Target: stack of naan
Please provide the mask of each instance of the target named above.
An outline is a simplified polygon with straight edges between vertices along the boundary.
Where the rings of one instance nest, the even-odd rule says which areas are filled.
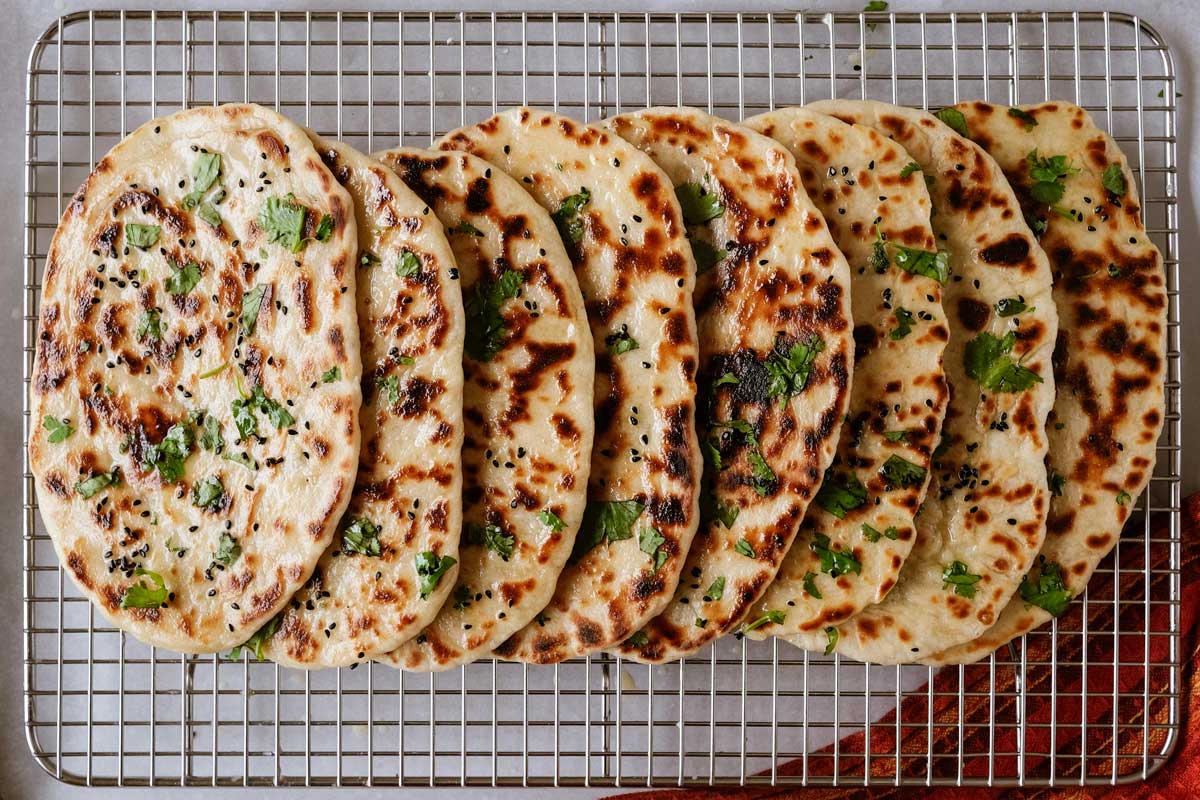
[[[31,389],[35,424],[28,443],[43,519],[67,573],[112,623],[151,645],[318,669],[375,660],[409,670],[442,670],[490,657],[544,664],[605,651],[652,664],[682,658],[725,634],[780,638],[799,647],[877,663],[970,663],[1063,612],[1112,546],[1151,475],[1164,414],[1166,290],[1163,262],[1142,221],[1134,176],[1117,146],[1079,107],[1057,102],[1011,108],[972,101],[934,114],[870,101],[825,101],[733,122],[689,108],[650,108],[591,124],[523,107],[448,134],[429,151],[398,146],[370,157],[252,104],[190,110],[144,124],[103,158],[67,206],[47,256]]]

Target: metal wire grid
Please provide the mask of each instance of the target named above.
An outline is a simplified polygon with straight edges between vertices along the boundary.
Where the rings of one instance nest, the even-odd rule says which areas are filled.
[[[651,104],[694,104],[735,119],[769,108],[828,97],[870,97],[931,108],[974,97],[1012,102],[1067,98],[1087,107],[1121,144],[1135,170],[1150,233],[1165,255],[1169,289],[1168,411],[1152,484],[1114,555],[1098,571],[1082,600],[1088,612],[1110,608],[1114,622],[1069,628],[1061,622],[1029,636],[1053,638],[1055,661],[1035,664],[1020,643],[980,664],[941,675],[922,667],[873,667],[796,651],[786,645],[723,640],[687,662],[653,669],[603,656],[540,669],[490,661],[431,678],[375,666],[305,675],[268,665],[158,652],[106,626],[63,576],[37,512],[32,476],[24,462],[24,646],[27,737],[39,764],[62,781],[95,785],[654,785],[696,783],[1077,784],[1137,780],[1159,769],[1175,747],[1179,721],[1180,404],[1175,76],[1162,38],[1137,18],[1115,13],[870,15],[754,14],[223,13],[88,12],[63,17],[34,44],[28,71],[25,215],[24,381],[30,383],[42,265],[60,210],[99,156],[145,119],[193,105],[250,99],[362,148],[427,143],[447,130],[518,103],[552,107],[588,121]],[[906,698],[978,702],[971,678],[987,677],[985,731],[970,730],[961,710],[955,723],[879,720]],[[1049,740],[1027,713],[1028,703],[1051,703]],[[895,732],[894,749],[872,753],[870,736],[884,724]],[[860,729],[868,734],[866,753],[843,752],[841,738]],[[1151,533],[1150,512],[1170,515],[1166,533]],[[1017,693],[995,689],[1006,676],[1016,677]],[[1152,572],[1146,566],[1165,557],[1171,568]]]

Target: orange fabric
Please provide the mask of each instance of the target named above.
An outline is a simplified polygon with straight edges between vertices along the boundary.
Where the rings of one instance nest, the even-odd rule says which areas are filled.
[[[1079,665],[1085,643],[1089,668],[1086,673],[1088,694],[1113,694],[1113,629],[1112,577],[1089,586],[1089,632],[1105,631],[1084,641],[1081,631],[1082,604],[1075,603],[1059,621],[1056,676],[1043,667],[1027,671],[1027,746],[1030,754],[1050,751],[1051,687],[1058,689],[1055,771],[1061,782],[1079,780],[1080,751],[1086,748],[1090,776],[1103,780],[1112,775],[1112,699],[1098,698],[1088,703],[1088,741],[1079,741],[1081,705],[1078,696],[1085,673]],[[1182,589],[1180,657],[1184,659],[1182,736],[1172,760],[1144,783],[1122,786],[1072,787],[1038,790],[944,788],[927,790],[922,795],[940,800],[987,796],[994,798],[1036,797],[1057,799],[1114,797],[1143,799],[1200,797],[1200,651],[1195,633],[1196,614],[1200,606],[1200,585],[1191,580],[1200,551],[1200,492],[1185,500],[1182,517]],[[969,666],[962,671],[963,702],[958,702],[959,671],[947,668],[936,676],[933,720],[951,727],[935,729],[934,752],[956,753],[960,707],[964,723],[961,746],[966,753],[1014,753],[1018,741],[1013,695],[1014,669],[997,666],[995,677],[997,696],[994,709],[987,694],[994,676],[985,666]],[[1140,573],[1141,561],[1125,553],[1121,565],[1120,630],[1132,633],[1119,636],[1117,673],[1120,695],[1116,724],[1129,727],[1118,735],[1118,774],[1133,774],[1141,768],[1143,710],[1140,693],[1167,693],[1169,669],[1142,670],[1146,644],[1143,601],[1147,589]],[[783,788],[664,790],[624,795],[623,800],[695,800],[781,798],[886,798],[912,795],[912,788]],[[905,777],[925,774],[929,716],[928,697],[919,691],[907,694],[901,706],[900,749]],[[865,737],[861,731],[840,741],[839,770],[849,780],[861,780]],[[871,727],[871,754],[896,752],[895,710]],[[1166,546],[1151,547],[1151,598],[1165,597],[1167,555]],[[1049,661],[1052,639],[1043,633],[1029,635],[1026,651],[1028,664]],[[809,756],[809,775],[830,775],[832,768],[831,748]],[[1050,767],[1048,758],[1030,755],[1024,759],[1030,780],[1045,780]],[[1169,662],[1169,636],[1150,636],[1149,661]],[[964,777],[987,778],[989,765],[987,757],[968,757],[963,764]],[[876,780],[892,780],[895,759],[874,757],[870,763]],[[1151,604],[1150,631],[1167,631],[1167,604]],[[953,779],[958,768],[957,758],[934,759],[933,775]],[[998,754],[994,759],[994,775],[1015,774],[1016,756]],[[1168,703],[1152,699],[1148,711],[1152,725],[1167,722]],[[1148,752],[1160,750],[1168,732],[1151,728]],[[1167,536],[1167,518],[1155,519],[1152,540]],[[780,765],[780,774],[795,774],[801,765],[796,760]],[[990,721],[998,722],[993,746],[987,740]]]

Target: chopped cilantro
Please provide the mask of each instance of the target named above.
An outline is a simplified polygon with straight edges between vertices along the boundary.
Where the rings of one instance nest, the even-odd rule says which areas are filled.
[[[243,649],[253,650],[257,661],[263,661],[263,649],[266,643],[275,633],[279,624],[280,616],[276,616],[265,624],[243,643],[233,648],[227,656],[231,659],[236,660],[240,658]]]
[[[103,472],[93,475],[86,480],[76,483],[74,489],[83,499],[89,499],[96,494],[110,486],[119,485],[120,481],[119,467],[114,466],[110,472]]]
[[[914,319],[913,314],[902,307],[896,307],[895,312],[896,322],[896,326],[890,333],[891,340],[896,341],[902,340],[912,332]]]
[[[209,225],[214,228],[220,228],[222,224],[222,220],[219,213],[211,203],[205,202],[199,206],[196,213],[198,217]]]
[[[468,586],[461,584],[455,588],[453,599],[453,609],[460,611],[466,610],[472,604],[473,596]]]
[[[708,191],[698,183],[688,182],[675,188],[675,193],[681,207],[685,224],[690,225],[696,225],[701,224],[721,216],[725,209],[716,194]]]
[[[185,295],[195,287],[201,278],[201,271],[199,265],[193,261],[188,261],[181,268],[171,261],[172,273],[165,281],[164,286],[169,293],[176,296]]]
[[[644,510],[646,505],[636,500],[631,499],[616,501],[589,501],[586,508],[580,530],[576,538],[571,560],[576,561],[599,544],[627,539],[633,537],[633,526]]]
[[[1036,149],[1027,154],[1026,161],[1032,183],[1030,191],[1032,196],[1037,202],[1048,205],[1057,204],[1063,197],[1065,190],[1064,179],[1073,174],[1078,173],[1079,169],[1072,167],[1067,155],[1058,155],[1047,158],[1040,157]]]
[[[727,529],[731,529],[739,514],[740,510],[736,505],[731,505],[716,497],[711,490],[705,492],[700,499],[702,519],[706,521],[716,520]]]
[[[517,297],[524,279],[523,273],[506,269],[496,282],[481,278],[475,283],[466,303],[466,314],[467,328],[465,345],[469,356],[480,361],[489,361],[503,346],[508,329],[501,311],[504,302]]]
[[[643,631],[638,631],[625,640],[625,644],[637,649],[643,648],[649,642],[648,635]]]
[[[861,562],[851,553],[830,548],[831,540],[826,534],[816,534],[808,546],[817,555],[820,561],[820,568],[822,572],[829,573],[831,577],[837,577],[844,574],[861,574],[862,567]]]
[[[418,577],[420,598],[423,600],[428,598],[440,581],[441,577],[457,563],[456,559],[449,556],[439,556],[431,551],[424,551],[417,554],[415,561],[416,570]]]
[[[884,437],[887,441],[895,443],[897,442],[906,441],[910,431],[906,430],[893,430],[884,432]]]
[[[862,506],[867,502],[867,490],[854,474],[838,475],[830,468],[826,472],[821,485],[814,499],[819,506],[839,519],[844,519],[847,512]]]
[[[748,558],[756,558],[756,552],[747,540],[743,538],[739,538],[735,544],[734,548],[736,552]]]
[[[929,251],[919,250],[897,245],[893,245],[895,252],[894,261],[897,267],[905,271],[934,279],[941,284],[945,284],[949,277],[949,254],[947,250]]]
[[[715,579],[705,591],[704,598],[705,602],[720,601],[723,597],[724,591],[726,584],[726,579],[723,575]]]
[[[882,532],[868,524],[864,523],[861,527],[861,531],[865,539],[869,542],[874,543],[878,542],[882,538],[886,538],[894,541],[898,539],[898,532],[895,526],[889,526]]]
[[[1017,297],[1011,298],[1003,298],[995,303],[995,307],[997,314],[1001,317],[1011,317],[1034,309],[1029,309],[1023,297],[1019,295]]]
[[[369,251],[361,251],[359,258],[359,267],[368,267],[380,263],[380,259],[376,255]]]
[[[339,380],[341,376],[340,366],[335,365],[328,370],[322,373],[321,380],[324,383],[330,383]]]
[[[636,339],[629,334],[625,325],[622,325],[621,329],[609,334],[605,337],[605,342],[610,354],[615,355],[619,355],[634,350],[638,349],[639,345]]]
[[[975,596],[977,589],[976,585],[981,579],[980,575],[969,573],[967,565],[960,561],[955,560],[943,570],[943,589],[953,588],[955,594],[971,599]]]
[[[351,520],[342,532],[342,552],[360,554],[375,557],[380,557],[382,551],[379,536],[381,529],[370,520],[364,517],[356,517]]]
[[[638,537],[640,550],[650,556],[653,562],[653,571],[658,572],[669,557],[669,553],[661,547],[667,541],[655,527],[642,527],[639,532]]]
[[[160,312],[156,309],[149,309],[140,315],[136,332],[136,337],[138,341],[146,340],[161,341],[161,317]]]
[[[1047,481],[1048,479],[1048,487],[1053,496],[1062,496],[1066,483],[1066,478],[1055,470],[1052,469],[1048,471]]]
[[[725,372],[714,382],[713,386],[715,388],[725,385],[740,385],[740,380],[733,372]]]
[[[213,368],[198,375],[198,379],[206,379],[217,376],[226,370],[230,365],[231,362],[227,361]]]
[[[1021,598],[1026,601],[1027,606],[1037,606],[1057,617],[1065,611],[1071,600],[1071,592],[1063,580],[1061,566],[1056,563],[1046,563],[1044,556],[1039,556],[1038,576],[1032,580],[1033,570],[1023,578],[1018,590]]]
[[[1125,506],[1131,501],[1132,497],[1128,492],[1123,490],[1116,496],[1115,501],[1118,506]]]
[[[830,626],[823,629],[827,636],[827,644],[823,652],[824,655],[829,655],[833,653],[839,640],[840,635],[839,631],[836,627]]]
[[[921,171],[921,167],[914,161],[910,161],[900,170],[900,178],[905,178],[916,172]]]
[[[333,230],[333,218],[327,214],[323,214],[314,232],[314,238],[318,241],[323,242],[328,241],[332,234]]]
[[[293,195],[289,193],[285,198],[269,197],[259,212],[258,223],[266,235],[268,242],[279,243],[293,252],[299,252],[303,247],[304,242],[303,235],[306,213],[305,207],[297,203]]]
[[[926,474],[925,469],[897,455],[890,455],[878,472],[889,485],[896,487],[918,486],[924,481]]]
[[[502,528],[493,524],[467,523],[467,538],[469,543],[482,546],[498,554],[506,563],[513,554],[515,545],[515,536],[504,532]]]
[[[960,135],[969,138],[970,134],[967,126],[965,117],[962,112],[954,108],[948,107],[940,110],[933,115],[947,125]]]
[[[981,333],[967,343],[964,352],[964,363],[967,376],[977,380],[983,388],[991,392],[1004,393],[1024,391],[1036,383],[1042,383],[1043,379],[1035,372],[1013,361],[1008,355],[1012,350],[1015,343],[1015,333],[1011,331],[1000,339],[987,332]]]
[[[1102,176],[1102,183],[1105,189],[1111,194],[1118,197],[1126,195],[1127,187],[1125,176],[1119,163],[1112,163],[1105,170]]]
[[[815,599],[824,599],[821,593],[817,588],[815,580],[817,576],[816,573],[809,571],[803,576],[803,586],[804,590],[807,594]]]
[[[235,453],[226,453],[221,456],[224,459],[240,465],[252,471],[257,471],[259,464],[247,453],[243,451]]]
[[[125,224],[125,236],[126,244],[144,251],[156,244],[160,237],[161,231],[160,225],[146,225],[135,223]]]
[[[886,273],[890,265],[890,261],[887,253],[886,244],[878,225],[876,225],[876,237],[873,244],[871,256],[869,258],[869,264],[877,275]]]
[[[43,420],[43,428],[51,432],[46,441],[51,444],[55,444],[63,442],[73,434],[75,430],[69,423],[68,418],[63,418],[61,421],[50,415],[46,415]]]
[[[889,4],[884,0],[870,0],[864,8],[864,12],[883,12],[887,10]]]
[[[375,380],[376,388],[386,394],[386,403],[388,407],[396,405],[400,401],[399,384],[399,378],[395,375],[377,376]]]
[[[782,610],[772,609],[759,618],[748,624],[742,629],[742,634],[764,626],[768,624],[782,624],[786,618],[786,612]]]
[[[193,432],[188,424],[178,423],[171,426],[159,444],[145,446],[142,453],[141,466],[148,470],[157,470],[164,482],[175,482],[183,477],[185,460],[191,454],[194,441]]]
[[[724,249],[719,249],[710,244],[705,240],[688,236],[697,268],[697,275],[703,274],[725,260],[728,256],[728,251]]]
[[[559,532],[566,528],[566,523],[553,512],[548,509],[544,509],[538,513],[538,518],[541,523],[549,528],[554,532]]]
[[[768,400],[779,396],[785,403],[791,397],[799,394],[806,388],[816,357],[826,348],[823,340],[815,334],[802,341],[796,341],[786,352],[782,352],[783,334],[778,334],[774,348],[767,358],[765,364],[770,379],[767,389]]]
[[[233,537],[231,534],[222,532],[218,545],[218,549],[213,557],[213,561],[228,567],[237,561],[242,552],[242,548]]]
[[[123,595],[120,602],[120,608],[124,609],[135,608],[148,609],[161,607],[167,600],[169,594],[162,576],[157,573],[139,567],[134,570],[135,575],[148,577],[156,585],[150,586],[140,581],[130,586]]]
[[[205,416],[200,437],[200,443],[202,448],[207,451],[212,451],[219,454],[224,450],[224,441],[221,428],[221,423],[215,416],[210,414]]]
[[[266,284],[258,284],[251,290],[243,293],[240,321],[245,335],[250,336],[254,334],[258,317],[264,297],[270,297],[267,293],[270,285]]]
[[[1037,119],[1031,114],[1019,108],[1014,107],[1010,107],[1007,112],[1008,116],[1020,120],[1023,125],[1025,131],[1029,131],[1038,125]]]
[[[582,217],[582,211],[590,203],[591,193],[587,188],[581,187],[580,192],[566,197],[562,200],[558,209],[552,213],[552,217],[565,244],[578,245],[582,240],[584,229],[584,221]]]
[[[192,490],[192,499],[193,505],[210,511],[216,511],[220,507],[222,498],[226,492],[219,477],[215,476],[209,476],[194,484]]]
[[[196,207],[200,202],[204,195],[214,184],[220,175],[222,167],[222,160],[220,154],[208,152],[200,152],[193,165],[192,177],[193,181],[193,191],[184,197],[184,207],[190,209]]]
[[[415,253],[406,249],[402,253],[397,262],[396,267],[396,276],[406,278],[413,277],[419,274],[421,265],[420,260]]]
[[[465,220],[462,220],[449,229],[447,233],[454,234],[464,234],[476,237],[481,237],[485,234],[469,222]]]

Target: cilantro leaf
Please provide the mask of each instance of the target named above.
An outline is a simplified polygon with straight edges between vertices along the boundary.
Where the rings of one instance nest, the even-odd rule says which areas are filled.
[[[257,661],[263,661],[263,649],[267,641],[271,639],[278,627],[280,619],[279,614],[265,624],[243,643],[233,648],[228,655],[229,659],[236,660],[240,658],[243,649],[253,650]]]
[[[599,544],[627,539],[633,536],[633,526],[644,510],[646,505],[636,500],[631,499],[618,501],[588,501],[581,526],[574,545],[571,560],[576,561]]]
[[[829,626],[824,629],[827,636],[827,644],[823,652],[824,655],[829,655],[833,653],[839,640],[840,635],[839,630],[835,627]]]
[[[208,152],[200,152],[193,165],[192,177],[193,181],[192,190],[184,199],[185,208],[191,209],[197,206],[204,195],[214,184],[220,175],[222,167],[222,160],[220,154]]]
[[[583,209],[590,203],[591,193],[586,187],[581,187],[580,192],[566,197],[562,200],[559,207],[551,216],[557,227],[564,243],[578,245],[582,240],[584,230]]]
[[[702,239],[688,236],[697,268],[697,275],[703,274],[725,260],[728,256],[728,251],[724,249],[719,249]]]
[[[884,438],[888,441],[894,443],[902,441],[906,441],[910,433],[908,430],[893,430],[884,432]]]
[[[322,373],[321,380],[324,383],[330,383],[339,380],[341,376],[340,366],[335,365],[328,370]]]
[[[467,326],[465,345],[469,356],[479,361],[490,361],[502,348],[509,329],[500,310],[504,302],[517,297],[524,279],[523,273],[506,269],[497,281],[492,281],[481,278],[476,282],[465,305]]]
[[[231,534],[222,532],[218,544],[218,548],[213,557],[213,561],[228,567],[237,561],[242,552],[242,548],[237,542]]]
[[[731,529],[740,512],[740,507],[728,504],[715,496],[712,491],[706,491],[700,499],[702,518],[706,521],[715,520],[727,529]]]
[[[883,12],[887,10],[889,4],[884,0],[870,0],[864,8],[863,12]]]
[[[1125,506],[1132,500],[1132,496],[1126,491],[1123,490],[1116,496],[1115,501],[1118,506]]]
[[[193,261],[189,261],[178,269],[172,261],[172,274],[165,280],[164,285],[166,289],[170,294],[178,296],[187,294],[196,286],[201,277],[201,271],[199,265]]]
[[[1037,119],[1031,114],[1017,107],[1010,107],[1007,112],[1008,116],[1019,120],[1023,123],[1024,130],[1029,131],[1038,125]]]
[[[808,546],[819,558],[821,571],[829,573],[831,577],[837,577],[844,574],[861,574],[862,567],[861,563],[851,552],[835,550],[830,547],[831,541],[826,534],[816,534]]]
[[[135,223],[129,223],[124,226],[126,244],[144,251],[156,244],[160,237],[161,227],[157,225],[147,225]]]
[[[461,584],[455,588],[453,600],[453,607],[455,610],[462,611],[470,607],[473,601],[473,596],[468,586]]]
[[[1059,155],[1043,158],[1038,155],[1038,151],[1035,149],[1026,155],[1026,161],[1032,184],[1030,190],[1031,195],[1037,202],[1052,206],[1061,200],[1065,191],[1064,179],[1070,175],[1078,173],[1079,169],[1071,166],[1069,158],[1065,155]]]
[[[1105,170],[1102,176],[1102,183],[1105,189],[1111,194],[1118,197],[1126,195],[1127,187],[1125,176],[1119,163],[1112,163]]]
[[[219,213],[211,203],[205,202],[199,206],[196,213],[198,217],[209,225],[214,228],[220,228],[222,224],[222,220]]]
[[[402,253],[396,264],[396,276],[406,278],[417,276],[420,271],[421,264],[420,260],[415,253],[406,249]]]
[[[748,541],[743,538],[739,538],[735,544],[734,549],[739,554],[752,559],[757,557],[755,551]]]
[[[716,388],[725,385],[740,385],[740,380],[733,372],[725,372],[714,382],[713,387]]]
[[[897,325],[890,333],[891,340],[896,341],[902,340],[912,332],[914,319],[913,314],[902,307],[895,307],[895,314]]]
[[[198,378],[203,380],[213,377],[222,373],[230,366],[230,362],[226,361],[218,366],[199,374]]]
[[[333,219],[329,214],[324,214],[320,219],[314,233],[314,237],[317,241],[324,242],[329,240],[333,231]]]
[[[722,600],[726,584],[726,579],[723,575],[715,579],[706,590],[704,596],[704,600],[708,602]]]
[[[254,401],[249,398],[236,398],[231,402],[233,420],[240,436],[235,440],[240,443],[249,437],[257,435],[257,419],[254,413],[255,409]]]
[[[201,447],[207,451],[212,451],[219,454],[224,450],[224,441],[220,422],[213,414],[205,415],[200,440]]]
[[[803,576],[803,588],[806,593],[815,599],[824,599],[821,593],[817,588],[815,580],[817,576],[816,573],[809,571]]]
[[[951,107],[947,107],[940,110],[933,115],[947,125],[960,135],[967,138],[970,136],[965,117],[961,111]]]
[[[465,220],[462,220],[449,229],[447,233],[454,234],[464,234],[481,237],[485,234],[469,222]]]
[[[259,411],[267,415],[269,421],[274,425],[277,430],[295,424],[295,419],[282,404],[265,396],[261,384],[254,387],[252,399]]]
[[[1008,356],[1015,343],[1015,333],[1010,331],[1002,338],[998,338],[989,333],[981,333],[968,342],[964,350],[964,363],[967,375],[977,380],[984,389],[993,392],[1017,392],[1026,390],[1036,383],[1042,383],[1043,379],[1035,372],[1016,363]]]
[[[370,520],[364,517],[357,517],[352,519],[342,532],[342,553],[354,553],[376,557],[381,555],[381,545],[379,535],[381,529]]]
[[[655,527],[645,527],[640,529],[638,536],[640,550],[650,556],[653,562],[655,573],[659,570],[669,557],[669,553],[662,549],[662,545],[667,541]]]
[[[120,481],[119,467],[114,466],[109,473],[102,472],[93,475],[86,480],[76,483],[74,489],[83,499],[89,499],[96,494],[110,486],[119,485]]]
[[[625,643],[634,648],[639,649],[643,648],[649,642],[648,635],[643,631],[637,631],[625,640]]]
[[[619,355],[634,350],[638,349],[639,345],[636,339],[629,334],[625,325],[622,325],[621,329],[605,336],[605,340],[609,353],[613,355]]]
[[[1051,468],[1048,473],[1048,487],[1053,496],[1062,496],[1066,483],[1066,478]]]
[[[140,315],[136,332],[136,339],[139,341],[146,340],[161,341],[161,317],[160,312],[156,309],[149,309]]]
[[[844,519],[847,512],[863,506],[867,500],[867,490],[854,474],[838,475],[830,468],[826,472],[821,485],[814,499],[817,504],[826,511],[839,519]]]
[[[504,532],[498,525],[490,524],[468,523],[467,528],[467,537],[469,543],[483,546],[499,555],[503,561],[507,562],[514,552],[515,536]]]
[[[1013,298],[1003,298],[995,303],[995,310],[1000,317],[1011,317],[1030,310],[1024,300],[1023,296],[1018,296]]]
[[[270,284],[258,284],[248,292],[243,293],[240,319],[245,335],[250,336],[254,334],[258,317],[264,297],[269,298],[268,292]]]
[[[144,469],[158,471],[163,481],[168,483],[179,480],[183,477],[185,461],[192,451],[194,438],[190,425],[178,423],[171,426],[161,442],[143,447],[141,464]]]
[[[285,198],[269,197],[259,212],[257,223],[266,235],[268,242],[280,244],[293,252],[299,252],[304,246],[303,233],[307,209],[298,203],[290,192]]]
[[[890,455],[878,472],[890,486],[897,487],[918,486],[924,481],[926,473],[925,469],[897,455]]]
[[[247,453],[243,451],[235,453],[226,453],[221,456],[224,459],[240,465],[252,471],[256,471],[259,467],[258,463]]]
[[[450,556],[439,556],[431,551],[424,551],[417,554],[415,562],[419,585],[419,593],[422,600],[427,599],[434,590],[444,574],[458,562]]]
[[[149,577],[155,586],[148,585],[140,581],[128,587],[121,599],[120,608],[124,609],[135,608],[148,609],[161,607],[167,600],[169,594],[162,576],[138,566],[135,570],[135,575]]]
[[[882,274],[886,273],[890,265],[890,260],[887,253],[886,244],[881,231],[877,224],[876,229],[876,237],[872,247],[872,252],[869,258],[869,266],[878,274]]]
[[[894,262],[897,267],[907,272],[924,276],[935,280],[944,285],[949,277],[949,252],[945,250],[931,251],[920,250],[897,245],[893,245],[895,252]]]
[[[1056,563],[1046,563],[1044,557],[1039,556],[1038,576],[1033,579],[1033,570],[1023,578],[1018,590],[1021,597],[1029,606],[1037,606],[1056,617],[1062,614],[1068,606],[1072,598],[1071,592],[1063,580],[1061,566]]]
[[[777,477],[775,473],[756,446],[747,452],[747,461],[751,469],[752,487],[759,496],[767,496]]]
[[[63,418],[61,421],[50,415],[46,415],[43,420],[43,428],[51,432],[46,441],[51,444],[55,444],[63,442],[73,434],[75,430],[69,423],[68,418]]]
[[[387,407],[395,406],[400,400],[399,388],[399,378],[395,375],[377,376],[375,380],[375,386],[387,395]]]
[[[749,623],[742,629],[742,634],[764,626],[768,624],[782,624],[786,618],[786,612],[782,610],[774,609],[767,611],[764,615]]]
[[[864,537],[868,542],[875,543],[884,538],[894,541],[898,539],[898,532],[895,526],[889,526],[882,532],[867,523],[863,523],[861,527],[861,531]]]
[[[192,499],[193,505],[210,511],[217,511],[221,504],[221,500],[225,492],[223,485],[219,477],[215,476],[209,476],[194,484],[192,490]]]
[[[955,594],[971,599],[975,596],[977,589],[976,585],[981,579],[980,575],[970,573],[966,564],[960,561],[956,560],[943,569],[943,589],[953,588]]]
[[[903,179],[916,172],[921,171],[921,167],[914,161],[909,161],[901,170],[899,176]]]
[[[698,183],[688,182],[676,187],[675,193],[682,210],[685,224],[690,225],[701,224],[723,215],[725,208],[720,202],[716,194],[708,191]]]
[[[545,509],[539,512],[538,517],[539,521],[544,525],[550,528],[552,532],[559,532],[566,528],[566,523],[553,512],[548,509]]]
[[[767,399],[779,397],[785,402],[791,397],[800,394],[807,385],[816,357],[826,348],[823,340],[815,334],[802,341],[797,341],[785,352],[781,352],[783,335],[778,334],[775,347],[766,359],[765,366],[770,377],[767,389]]]

